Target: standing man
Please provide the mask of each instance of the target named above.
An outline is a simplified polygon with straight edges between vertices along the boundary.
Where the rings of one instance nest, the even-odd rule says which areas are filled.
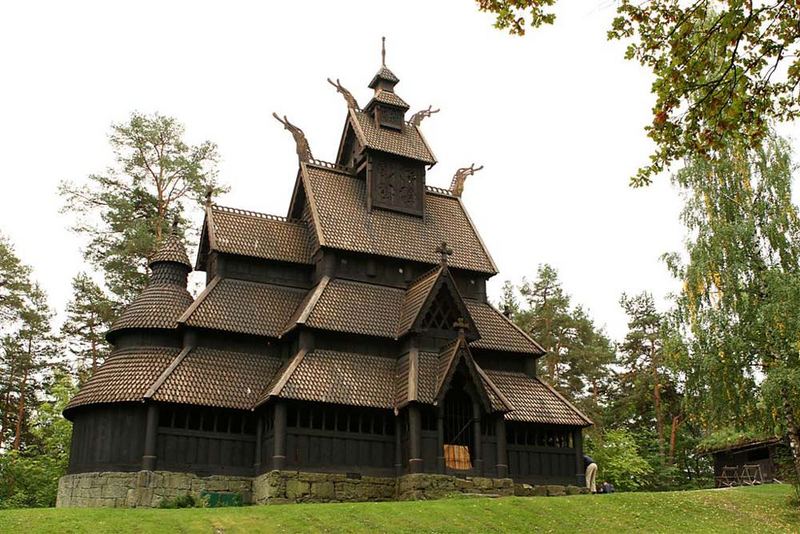
[[[585,472],[586,486],[592,494],[595,494],[597,490],[596,487],[596,475],[598,466],[597,465],[592,458],[587,455],[584,455],[583,458],[586,471]]]

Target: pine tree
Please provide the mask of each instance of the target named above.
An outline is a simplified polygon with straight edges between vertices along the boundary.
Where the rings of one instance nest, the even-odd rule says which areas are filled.
[[[93,375],[96,369],[104,360],[108,353],[110,348],[104,337],[115,315],[115,310],[113,304],[98,285],[86,273],[80,273],[72,280],[73,296],[67,306],[67,316],[62,328],[65,346],[71,354],[79,379],[79,383],[83,382]]]
[[[211,196],[225,190],[216,183],[217,146],[209,141],[190,146],[183,140],[184,128],[176,119],[158,114],[148,115],[133,113],[128,122],[113,124],[109,139],[116,158],[116,166],[105,173],[90,175],[86,184],[62,182],[59,191],[64,200],[63,210],[77,217],[73,230],[85,237],[88,242],[84,254],[87,261],[103,275],[107,288],[120,304],[128,303],[145,286],[147,259],[174,220],[178,220],[180,236],[185,232],[189,214]]]

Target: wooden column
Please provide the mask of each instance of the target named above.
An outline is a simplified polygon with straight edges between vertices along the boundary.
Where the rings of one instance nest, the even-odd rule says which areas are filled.
[[[443,406],[437,406],[437,451],[438,449],[437,458],[437,472],[441,474],[445,473],[444,439],[444,413]]]
[[[474,466],[475,472],[479,475],[483,474],[482,440],[481,429],[481,413],[480,406],[477,402],[473,402],[473,438],[475,451],[474,452]]]
[[[142,469],[149,471],[155,470],[156,464],[156,455],[158,420],[158,406],[154,403],[148,403],[147,408],[144,448],[144,454],[142,458]]]
[[[394,424],[395,422],[395,460],[394,464],[397,477],[398,476],[402,475],[403,466],[402,449],[402,421],[400,416],[396,414]]]
[[[409,473],[420,473],[423,469],[423,460],[421,456],[421,416],[419,408],[416,404],[412,403],[408,407],[409,437]]]
[[[280,400],[275,403],[274,412],[273,441],[274,447],[272,459],[272,468],[275,470],[284,470],[286,461],[286,425],[287,421],[286,406],[284,401]]]
[[[497,478],[504,478],[508,477],[508,471],[507,446],[505,421],[503,416],[501,413],[496,421],[496,432],[495,430],[497,444],[496,448],[497,452],[496,467]]]
[[[263,428],[264,424],[264,419],[263,414],[258,416],[257,420],[255,449],[254,468],[255,474],[258,475],[260,471],[262,455]]]
[[[585,472],[583,459],[582,428],[578,428],[573,431],[573,444],[575,452],[575,464],[577,483],[580,486],[585,486]]]

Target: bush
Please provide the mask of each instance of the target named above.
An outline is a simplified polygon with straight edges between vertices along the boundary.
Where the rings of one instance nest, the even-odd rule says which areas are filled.
[[[206,506],[206,503],[204,499],[196,497],[190,494],[184,494],[186,495],[181,495],[171,498],[162,500],[159,504],[159,508],[167,509],[190,508],[201,508]]]
[[[587,443],[589,451],[598,465],[598,482],[607,480],[613,484],[617,490],[626,491],[637,490],[646,485],[653,474],[653,469],[647,461],[640,456],[635,440],[627,429],[613,429],[606,431],[601,444]]]

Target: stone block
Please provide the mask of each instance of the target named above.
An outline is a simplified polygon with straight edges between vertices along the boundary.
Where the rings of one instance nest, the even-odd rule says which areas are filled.
[[[568,485],[565,489],[567,495],[576,495],[581,494],[584,492],[581,490],[586,490],[586,488],[582,488],[577,486],[572,485]]]
[[[547,496],[562,496],[566,495],[565,488],[563,485],[547,485]]]
[[[310,488],[310,494],[312,499],[319,500],[324,500],[326,501],[334,498],[334,481],[320,481],[311,483]]]
[[[536,496],[547,496],[548,494],[548,487],[544,485],[538,485],[533,487],[533,495]]]
[[[294,479],[286,481],[286,498],[290,500],[299,500],[308,496],[310,489],[310,484],[304,481]]]

